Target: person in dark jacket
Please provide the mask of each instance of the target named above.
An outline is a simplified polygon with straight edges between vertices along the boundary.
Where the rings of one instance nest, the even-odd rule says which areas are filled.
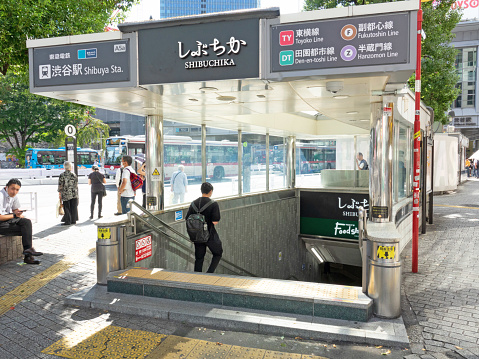
[[[65,161],[64,166],[65,171],[61,173],[59,178],[58,189],[60,201],[62,201],[65,214],[62,218],[62,225],[68,225],[75,224],[78,219],[78,179],[76,175],[71,171],[72,167],[71,162]]]
[[[88,177],[88,182],[91,187],[91,207],[90,205],[91,214],[90,219],[93,219],[93,215],[97,196],[98,198],[98,218],[102,218],[101,211],[102,213],[102,202],[103,196],[105,192],[105,188],[104,183],[106,183],[106,180],[103,174],[99,172],[99,168],[93,164],[92,171]]]
[[[223,251],[222,247],[222,243],[216,230],[215,227],[220,220],[220,211],[218,203],[215,202],[207,207],[202,213],[205,217],[210,235],[208,241],[205,243],[194,243],[195,247],[195,261],[194,272],[202,272],[203,264],[207,248],[209,248],[213,256],[209,267],[206,273],[213,273],[218,265],[221,259]],[[201,185],[201,190],[202,196],[194,201],[196,207],[199,209],[209,202],[213,192],[213,187],[210,183],[206,182]],[[191,213],[196,213],[191,204],[185,218],[188,218]]]

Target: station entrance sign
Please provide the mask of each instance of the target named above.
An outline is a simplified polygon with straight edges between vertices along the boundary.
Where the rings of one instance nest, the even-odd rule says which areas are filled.
[[[409,14],[401,13],[397,14],[374,16],[352,17],[345,19],[319,21],[272,26],[271,35],[271,50],[272,72],[278,72],[361,66],[398,64],[407,63],[409,58],[409,39],[410,27]]]
[[[33,49],[33,65],[34,87],[37,88],[51,86],[101,83],[110,82],[121,82],[130,80],[130,59],[129,40],[116,40],[99,42],[47,47],[41,47]]]

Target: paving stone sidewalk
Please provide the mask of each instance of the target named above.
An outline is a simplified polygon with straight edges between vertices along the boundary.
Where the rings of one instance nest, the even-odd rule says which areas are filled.
[[[434,223],[427,226],[427,233],[419,236],[419,270],[417,274],[411,273],[411,242],[402,253],[403,264],[402,310],[410,341],[412,354],[404,357],[408,359],[451,358],[479,358],[479,283],[477,279],[479,268],[479,181],[471,180],[459,187],[458,191],[434,196]]]

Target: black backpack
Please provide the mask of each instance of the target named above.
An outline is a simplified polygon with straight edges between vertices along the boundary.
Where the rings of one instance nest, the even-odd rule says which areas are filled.
[[[186,220],[187,231],[189,235],[190,239],[193,243],[206,243],[210,236],[205,216],[201,213],[215,201],[211,200],[199,209],[192,201],[191,206],[196,213],[192,213]],[[201,198],[199,204],[201,207]]]

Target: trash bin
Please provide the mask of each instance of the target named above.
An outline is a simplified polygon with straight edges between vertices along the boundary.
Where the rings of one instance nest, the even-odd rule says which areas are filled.
[[[395,318],[399,317],[401,313],[400,306],[401,266],[399,252],[399,242],[388,242],[384,243],[378,242],[371,242],[372,247],[371,256],[368,260],[369,268],[368,295],[374,300],[373,308],[374,314],[379,317],[388,318]]]
[[[96,243],[97,271],[97,283],[103,285],[107,285],[107,276],[109,272],[119,270],[120,268],[120,253],[119,242],[117,239],[117,227],[98,227],[98,239]]]

